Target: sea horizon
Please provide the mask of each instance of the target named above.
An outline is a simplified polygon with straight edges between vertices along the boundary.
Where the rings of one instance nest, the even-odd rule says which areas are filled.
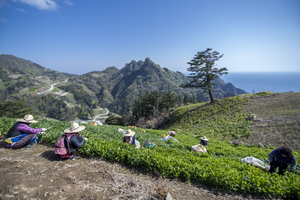
[[[300,92],[300,72],[228,72],[228,74],[219,77],[227,83],[231,83],[237,88],[244,90],[248,93],[255,93],[263,91],[268,91],[276,93],[277,92],[289,92],[291,91],[296,92]],[[190,74],[187,72],[183,74]]]

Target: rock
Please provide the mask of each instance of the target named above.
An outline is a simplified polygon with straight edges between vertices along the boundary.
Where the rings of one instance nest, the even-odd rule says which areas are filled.
[[[259,143],[257,144],[258,148],[264,148],[264,145],[261,143]]]
[[[161,177],[161,173],[158,173],[160,172],[156,169],[154,169],[153,172],[155,176],[160,177]]]
[[[172,195],[171,197],[170,193],[168,193],[165,199],[166,200],[173,200]]]

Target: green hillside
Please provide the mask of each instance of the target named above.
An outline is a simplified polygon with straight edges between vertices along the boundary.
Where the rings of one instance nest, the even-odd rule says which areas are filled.
[[[224,141],[228,141],[237,144],[255,145],[259,143],[268,146],[281,146],[286,145],[296,150],[300,150],[299,144],[300,140],[299,132],[300,128],[299,124],[300,120],[300,93],[289,92],[283,93],[260,92],[255,94],[247,94],[221,99],[217,102],[212,104],[208,102],[181,107],[175,110],[169,117],[166,124],[163,129],[176,131],[191,136],[198,138],[205,136],[209,138],[213,138]],[[246,120],[251,115],[257,117],[253,120]]]
[[[202,137],[203,135],[221,140],[227,140],[233,138],[247,137],[250,134],[248,129],[250,122],[245,120],[247,117],[247,113],[241,107],[248,102],[248,99],[240,96],[235,97],[225,98],[220,100],[215,103],[208,102],[195,104],[182,107],[175,110],[169,118],[167,123],[162,129],[171,129],[178,132],[184,133],[191,136]]]
[[[252,156],[263,161],[263,165],[268,165],[267,154],[280,145],[271,144],[272,140],[265,142],[269,144],[261,146],[251,145],[250,140],[257,125],[270,118],[276,112],[277,120],[280,116],[286,120],[290,117],[299,118],[299,93],[283,93],[275,94],[267,92],[254,94],[250,94],[222,99],[215,103],[205,103],[195,104],[178,108],[169,117],[168,122],[162,130],[132,128],[136,133],[136,138],[142,145],[145,140],[156,143],[154,147],[138,149],[122,141],[122,134],[118,132],[119,128],[126,129],[130,128],[110,125],[94,126],[87,124],[81,135],[89,138],[88,142],[79,150],[80,154],[89,157],[96,157],[130,166],[148,173],[157,172],[160,176],[190,183],[201,183],[232,193],[236,192],[263,195],[267,198],[300,199],[300,171],[299,166],[294,173],[287,172],[282,176],[271,174],[263,169],[242,162],[243,158]],[[35,127],[50,127],[47,135],[40,136],[40,142],[54,145],[63,130],[69,127],[70,122],[39,120],[39,123],[31,125]],[[199,144],[199,137],[204,135],[209,139],[209,144],[206,148],[208,153],[198,153],[191,151],[191,146]],[[3,135],[15,121],[14,119],[2,117],[0,121],[0,131]],[[290,130],[283,135],[299,135],[299,120],[295,123],[286,124],[286,130]],[[174,140],[161,140],[161,135],[166,135],[168,130],[175,130],[177,133],[175,138],[178,142]],[[299,146],[292,146],[295,157],[299,162],[300,156]],[[248,120],[250,110],[255,112],[250,115],[256,115],[256,119]],[[273,108],[268,110],[258,109],[260,102],[262,107]],[[278,127],[273,124],[267,124],[274,130]],[[281,135],[276,134],[272,136],[277,138],[279,142]],[[279,104],[281,99],[285,99],[285,104]],[[239,144],[231,142],[239,139]],[[279,115],[280,110],[286,115]],[[279,119],[276,122],[282,123]],[[299,140],[295,142],[299,144]]]
[[[189,82],[187,76],[180,72],[175,72],[155,64],[149,57],[142,61],[132,61],[120,69],[112,66],[100,71],[93,71],[79,76],[55,71],[43,67],[31,61],[27,60],[11,55],[6,55],[2,54],[0,57],[0,101],[10,100],[23,101],[31,107],[42,116],[53,118],[60,120],[89,120],[93,118],[93,110],[97,107],[107,108],[110,112],[122,115],[130,115],[134,100],[141,97],[147,93],[153,91],[168,92],[173,91],[183,99],[189,99],[189,102],[201,102],[209,100],[208,93],[203,93],[203,90],[198,88],[193,89],[180,87],[179,85]],[[221,78],[214,79],[217,84],[213,90],[214,98],[222,98],[247,93],[243,90],[235,87],[230,83],[224,82]]]

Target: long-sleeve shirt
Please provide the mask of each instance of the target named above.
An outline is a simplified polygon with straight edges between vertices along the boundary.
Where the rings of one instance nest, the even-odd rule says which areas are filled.
[[[36,135],[41,133],[42,131],[42,129],[38,129],[30,127],[29,124],[20,122],[18,122],[14,124],[8,131],[6,135],[6,138],[9,138],[18,136],[24,134],[34,134]]]
[[[42,129],[39,129],[33,128],[28,125],[24,123],[25,124],[21,124],[17,127],[17,131],[18,130],[22,132],[23,132],[30,134],[40,134],[42,131]]]
[[[272,152],[268,154],[268,158],[270,162],[279,162],[286,163],[290,164],[290,171],[294,171],[296,168],[296,159],[293,154],[292,157],[288,158],[289,157],[283,157],[280,153],[280,148],[278,148],[272,151]]]
[[[82,137],[83,136],[80,136],[77,138],[74,134],[72,137],[71,135],[70,142],[74,147],[78,148],[82,147],[85,141]],[[82,138],[81,139],[81,141],[79,141],[80,139],[78,141],[78,138]]]

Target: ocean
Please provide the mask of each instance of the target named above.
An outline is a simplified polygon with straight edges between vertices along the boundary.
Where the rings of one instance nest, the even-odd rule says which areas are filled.
[[[244,90],[249,93],[256,93],[261,91],[280,92],[289,92],[291,91],[296,92],[300,92],[300,72],[228,72],[228,75],[222,75],[220,78],[226,82],[230,82],[236,87]]]

